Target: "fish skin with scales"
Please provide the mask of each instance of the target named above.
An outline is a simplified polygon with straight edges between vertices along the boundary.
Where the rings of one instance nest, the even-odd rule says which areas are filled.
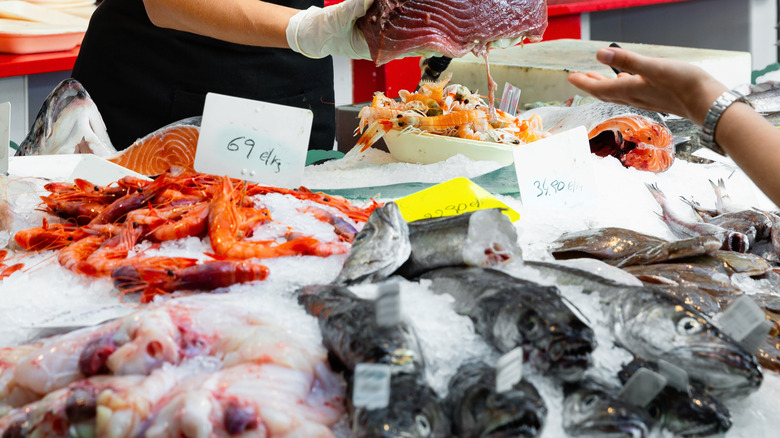
[[[591,354],[596,345],[596,339],[592,329],[579,318],[565,302],[559,290],[553,286],[546,286],[520,279],[495,269],[473,268],[443,268],[426,273],[421,278],[431,280],[430,290],[438,294],[448,293],[454,297],[454,311],[470,317],[474,323],[475,329],[485,340],[499,351],[505,353],[519,346],[523,348],[526,362],[548,375],[567,381],[579,380],[591,363]]]

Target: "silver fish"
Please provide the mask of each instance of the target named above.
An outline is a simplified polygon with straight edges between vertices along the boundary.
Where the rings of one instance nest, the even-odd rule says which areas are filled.
[[[475,329],[490,344],[503,353],[522,346],[527,361],[543,372],[566,381],[575,381],[581,378],[591,362],[591,354],[596,345],[594,333],[567,305],[556,287],[542,285],[517,278],[497,270],[478,268],[444,268],[425,273],[421,278],[433,280],[430,289],[436,293],[447,293],[455,297],[454,310],[458,313],[470,317],[474,323]]]
[[[575,385],[565,385],[564,390],[565,396],[562,409],[563,427],[568,436],[586,438],[644,438],[648,436],[655,422],[643,409],[629,403],[618,396],[619,388],[588,378]]]
[[[510,219],[498,209],[485,209],[447,217],[418,220],[409,223],[409,236],[412,250],[408,260],[397,272],[407,278],[413,278],[427,271],[441,267],[460,266],[491,267],[521,258],[521,250],[517,242],[517,233]]]
[[[645,185],[662,208],[662,219],[669,227],[672,232],[680,237],[685,238],[701,236],[709,236],[714,237],[722,242],[722,249],[742,252],[746,252],[751,244],[748,236],[740,231],[728,229],[718,225],[709,223],[702,221],[690,221],[681,217],[670,208],[667,198],[657,185],[650,184]]]
[[[672,432],[675,436],[690,437],[702,437],[725,433],[732,425],[730,413],[727,407],[716,398],[704,392],[695,385],[689,385],[685,391],[668,385],[644,408],[653,419],[659,421],[664,428]],[[659,372],[658,363],[637,359],[624,365],[618,375],[623,385],[641,368],[645,368],[655,372]]]
[[[375,282],[386,278],[394,272],[408,259],[411,252],[411,246],[408,226],[397,205],[391,201],[383,206],[374,210],[360,232],[355,237],[350,253],[334,283],[339,284],[353,284],[365,282]]]
[[[69,78],[61,82],[48,96],[41,107],[30,131],[19,147],[15,156],[84,153],[89,153],[101,156],[113,155],[117,153],[109,138],[105,124],[96,106],[83,86],[77,80]]]
[[[511,389],[500,393],[496,392],[496,369],[481,360],[471,360],[460,366],[455,375],[449,383],[446,404],[453,423],[453,431],[458,437],[465,438],[490,437],[494,438],[507,437],[523,437],[528,438],[540,435],[544,426],[548,408],[535,387],[528,381],[524,379],[515,384]]]
[[[716,396],[731,397],[746,396],[757,390],[762,381],[762,371],[755,356],[747,352],[728,336],[710,322],[703,314],[667,293],[651,288],[636,288],[613,297],[609,312],[610,326],[617,343],[631,352],[637,357],[651,361],[664,360],[688,372],[690,378],[702,384],[706,391]]]

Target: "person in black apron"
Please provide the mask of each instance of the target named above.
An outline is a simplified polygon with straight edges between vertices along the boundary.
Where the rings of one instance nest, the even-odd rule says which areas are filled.
[[[172,122],[202,114],[206,92],[212,92],[309,109],[314,113],[309,149],[333,149],[335,133],[335,110],[332,54],[364,59],[370,59],[367,45],[361,33],[354,28],[354,21],[365,13],[373,0],[347,0],[339,5],[322,8],[324,0],[250,0],[227,0],[200,5],[176,6],[161,0],[103,0],[93,14],[71,76],[80,81],[98,106],[113,144],[119,150],[127,148],[136,140]],[[248,24],[258,24],[259,29],[243,30]],[[300,35],[299,29],[307,29],[307,35]],[[154,16],[157,27],[149,17]],[[174,8],[191,9],[178,11]]]

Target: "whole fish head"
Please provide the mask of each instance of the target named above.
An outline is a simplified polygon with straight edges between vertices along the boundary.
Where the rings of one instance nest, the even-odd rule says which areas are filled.
[[[416,374],[404,374],[392,375],[390,400],[387,407],[379,409],[359,409],[354,413],[352,435],[357,438],[429,438],[450,436],[450,426],[449,421],[434,392]]]
[[[556,287],[540,287],[533,290],[524,289],[514,290],[515,295],[500,310],[493,329],[493,335],[500,343],[505,344],[501,350],[508,351],[518,345],[525,345],[526,360],[542,371],[569,382],[579,380],[590,365],[592,352],[595,348],[596,342],[593,330],[582,321],[563,301]],[[511,305],[512,300],[517,304]]]
[[[62,81],[47,97],[42,105],[30,131],[19,147],[16,155],[34,155],[64,153],[93,153],[100,156],[110,155],[116,152],[107,134],[105,124],[94,102],[81,84],[75,79],[69,78]]]
[[[650,361],[665,360],[688,372],[689,376],[702,384],[705,390],[716,396],[745,396],[757,390],[762,380],[762,372],[755,356],[747,352],[728,336],[716,327],[703,315],[677,298],[657,289],[644,288],[622,295],[613,301],[611,308],[611,327],[617,342],[636,356]]]
[[[672,385],[667,385],[644,408],[653,419],[659,422],[676,436],[693,437],[717,435],[725,433],[731,426],[731,419],[729,410],[724,404],[714,397],[708,394],[696,385],[687,385],[684,390]],[[658,362],[651,362],[640,359],[635,359],[631,362],[624,365],[618,375],[620,381],[624,384],[642,367],[658,373],[660,368]]]
[[[411,250],[408,225],[396,204],[392,202],[388,202],[383,206],[374,210],[360,232],[355,236],[350,253],[341,271],[334,282],[340,284],[352,284],[364,282],[375,282],[386,278],[399,268],[409,257]]]
[[[499,438],[524,437],[537,437],[544,425],[547,409],[536,388],[524,379],[506,392],[498,393],[492,388],[482,387],[466,392],[460,406],[460,426],[462,436],[475,436]]]
[[[650,416],[642,409],[626,402],[613,393],[590,384],[586,384],[572,388],[565,388],[566,394],[563,403],[562,413],[564,429],[569,436],[583,437],[632,438],[642,438],[647,437],[654,422]]]
[[[729,410],[717,399],[694,387],[687,393],[667,387],[651,402],[645,408],[650,416],[662,423],[664,427],[678,436],[689,437],[701,437],[722,434],[729,430],[732,424]]]

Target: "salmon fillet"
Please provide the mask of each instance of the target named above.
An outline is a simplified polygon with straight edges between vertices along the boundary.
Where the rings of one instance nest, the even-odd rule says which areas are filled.
[[[151,176],[162,174],[173,166],[180,166],[192,170],[200,130],[199,121],[195,122],[190,119],[186,119],[166,126],[138,140],[127,149],[107,158],[112,162],[144,175]]]

